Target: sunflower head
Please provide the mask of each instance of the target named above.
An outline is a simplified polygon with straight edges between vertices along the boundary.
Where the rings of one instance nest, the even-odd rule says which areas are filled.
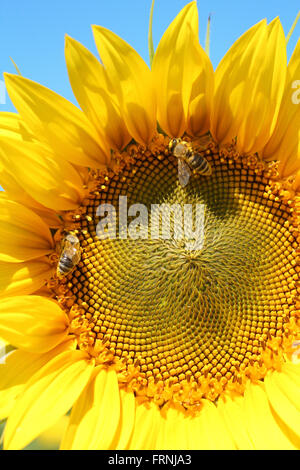
[[[300,383],[298,356],[299,328],[299,109],[291,98],[291,87],[300,71],[300,42],[287,66],[285,37],[279,20],[258,23],[237,40],[214,71],[209,58],[198,42],[198,15],[195,1],[180,12],[160,40],[150,69],[132,47],[109,30],[98,26],[92,28],[102,63],[74,38],[66,37],[65,51],[69,78],[80,109],[48,89],[24,77],[5,74],[6,87],[19,114],[5,113],[0,114],[0,182],[4,189],[0,199],[0,253],[1,271],[0,336],[16,348],[7,358],[0,380],[0,419],[8,418],[4,438],[5,448],[22,448],[72,410],[61,442],[61,449],[299,448],[299,405],[296,400]]]

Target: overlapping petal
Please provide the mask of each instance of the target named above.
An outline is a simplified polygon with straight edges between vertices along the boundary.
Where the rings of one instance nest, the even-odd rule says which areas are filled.
[[[60,417],[56,423],[40,435],[37,440],[37,444],[39,449],[51,450],[55,450],[59,448],[63,437],[69,422],[69,415],[65,415]]]
[[[139,449],[148,450],[156,448],[157,436],[162,420],[160,412],[156,404],[152,402],[142,404],[137,404],[136,408],[135,417],[135,422],[133,431],[130,440],[127,445],[127,449]]]
[[[116,94],[109,82],[106,71],[94,55],[80,43],[67,36],[65,43],[65,52],[66,60],[70,82],[75,96],[80,106],[99,132],[105,139],[111,148],[121,150],[132,140],[122,117],[119,103]]]
[[[46,429],[51,427],[54,423],[70,409],[88,382],[93,371],[94,367],[93,361],[90,361],[85,353],[80,350],[63,352],[54,358],[31,377],[22,393],[18,398],[6,424],[4,439],[4,448],[9,450],[12,449],[22,449]]]
[[[41,296],[21,295],[22,296],[9,297],[1,299],[0,308],[0,335],[14,346],[30,352],[44,352],[48,351],[64,340],[68,332],[68,319],[65,313],[57,303]]]
[[[291,429],[297,440],[297,448],[300,444],[300,404],[299,400],[300,382],[300,364],[291,366],[295,370],[292,374],[284,364],[281,372],[275,371],[266,375],[264,382],[266,391],[268,399],[273,409],[283,423]]]
[[[248,383],[246,387],[244,398],[245,420],[244,424],[256,450],[286,450],[295,449],[295,448],[273,414],[265,391],[262,384],[256,384]]]
[[[190,43],[190,51],[188,55],[188,59],[184,65],[184,82],[187,86],[183,87],[183,103],[188,102],[186,125],[186,132],[191,136],[199,136],[204,134],[210,130],[210,121],[212,109],[212,105],[214,85],[214,73],[212,65],[209,58],[200,45],[197,38],[190,29],[191,40]],[[189,85],[191,82],[191,91]],[[185,94],[188,95],[184,98]]]
[[[185,415],[182,411],[176,408],[170,407],[166,411],[162,411],[160,419],[159,427],[157,431],[155,446],[156,449],[176,450],[183,449],[189,449],[189,430],[187,424],[190,421]]]
[[[107,72],[109,79],[119,98],[121,106],[123,118],[130,134],[136,141],[142,144],[146,144],[150,142],[156,129],[156,103],[152,80],[152,75],[147,65],[132,47],[118,36],[107,29],[99,26],[94,26],[93,29],[95,41],[102,61]]]
[[[190,439],[190,448],[194,449],[213,450],[232,450],[236,448],[234,440],[227,430],[225,422],[221,414],[218,410],[217,406],[208,400],[203,400],[200,414],[191,421],[189,433]]]
[[[102,141],[99,135],[83,113],[74,105],[52,91],[41,85],[23,77],[16,75],[5,74],[5,83],[10,97],[21,116],[32,132],[47,142],[51,146],[61,159],[64,159],[79,165],[88,166],[95,168],[104,168],[110,160],[110,155],[107,143]]]
[[[285,36],[280,22],[277,17],[269,26],[263,21],[254,26],[238,39],[225,56],[218,67],[215,74],[215,86],[214,109],[212,120],[212,133],[217,142],[221,144],[230,143],[236,138],[237,148],[240,153],[253,153],[261,151],[274,131],[284,88],[286,73],[286,55]]]
[[[224,398],[224,400],[219,400],[218,405],[218,411],[223,418],[225,424],[229,433],[237,448],[243,450],[251,450],[255,449],[253,442],[252,442],[246,427],[244,426],[245,418],[244,401],[242,396],[238,396],[233,398],[229,397]]]
[[[300,86],[300,40],[299,39],[296,47],[288,65],[286,83],[283,97],[275,129],[272,136],[263,150],[262,155],[265,160],[280,160],[279,170],[280,176],[285,177],[289,176],[299,170],[300,166],[300,94],[295,87],[298,81]]]
[[[63,223],[62,219],[60,215],[60,211],[55,211],[51,209],[49,209],[37,203],[35,206],[36,207],[28,206],[51,228],[61,228],[63,227]],[[38,206],[37,208],[36,206],[37,204]]]
[[[67,339],[51,350],[43,354],[24,351],[20,350],[16,350],[7,356],[4,364],[0,364],[0,420],[5,419],[12,411],[17,398],[23,390],[30,378],[46,364],[55,357],[65,351],[73,349],[76,347],[76,342],[72,339]]]
[[[12,169],[2,154],[2,158],[0,158],[0,183],[5,192],[6,197],[7,197],[23,204],[31,208],[35,208],[43,212],[42,218],[46,217],[48,221],[51,220],[51,226],[56,226],[59,224],[59,220],[55,216],[52,211],[44,207],[36,201],[28,194],[24,191]],[[30,131],[28,127],[18,114],[9,112],[0,112],[0,141],[2,137],[18,140],[19,148],[21,147],[20,142],[32,142],[37,141],[35,136]],[[0,194],[2,198],[4,193]]]
[[[4,136],[16,139],[19,141],[33,141],[37,139],[30,131],[28,127],[18,114],[10,112],[0,112],[0,137]]]
[[[69,425],[62,443],[62,449],[86,450],[109,449],[116,433],[120,417],[120,402],[117,376],[115,370],[106,370],[101,367],[94,369],[93,377],[74,406],[71,413]]]
[[[157,102],[157,111],[158,121],[163,130],[170,136],[175,137],[179,137],[183,134],[187,127],[187,117],[188,111],[194,113],[196,109],[189,109],[189,103],[193,85],[197,88],[197,83],[202,72],[201,67],[205,62],[203,55],[204,53],[197,42],[198,34],[198,16],[197,7],[195,2],[191,2],[181,11],[165,32],[157,48],[153,61],[152,70]],[[195,94],[195,87],[192,93]]]
[[[262,53],[261,48],[266,40],[266,26],[265,21],[261,21],[243,34],[232,46],[219,64],[215,73],[215,86],[212,118],[211,123],[211,132],[216,141],[221,144],[229,142],[236,137],[242,118],[242,111],[245,111],[246,105],[250,99],[248,94],[252,92],[248,85],[248,77],[255,70],[257,58]]]
[[[253,75],[249,84],[253,88],[250,106],[242,123],[242,129],[239,129],[237,143],[237,147],[240,152],[252,153],[261,151],[272,134],[275,127],[283,94],[286,76],[287,60],[285,35],[281,24],[279,18],[275,18],[267,27],[267,39],[264,52],[260,64],[260,69],[254,70],[257,76]]]
[[[59,218],[57,212],[45,207],[34,199],[27,193],[24,190],[20,185],[15,176],[11,172],[3,163],[3,157],[1,162],[1,155],[0,154],[0,183],[4,190],[0,194],[0,199],[5,200],[12,200],[26,206],[36,213],[39,217],[43,219],[48,226],[57,228],[61,226],[63,222]]]
[[[0,262],[12,262],[17,263],[34,259],[39,258],[53,251],[54,246],[50,231],[48,227],[42,219],[31,210],[16,202],[5,198],[0,198]]]
[[[34,292],[41,288],[54,272],[54,268],[46,257],[41,258],[21,263],[0,263],[0,297],[18,295],[26,295]]]
[[[60,220],[52,210],[45,207],[39,203],[27,193],[25,192],[12,167],[2,153],[0,157],[0,183],[5,192],[5,197],[21,203],[32,209],[51,227],[59,227],[61,224]],[[14,139],[18,141],[18,149],[22,148],[20,142],[37,142],[36,136],[33,136],[28,127],[17,113],[3,112],[0,115],[0,141],[2,137],[9,137],[9,139]],[[4,198],[4,193],[1,193],[1,197]]]
[[[4,168],[8,168],[13,178],[16,178],[19,184],[30,196],[41,204],[54,210],[73,210],[78,207],[84,195],[82,180],[72,165],[66,161],[58,158],[49,151],[47,147],[37,143],[25,142],[21,145],[14,139],[4,137],[0,138],[0,160]]]
[[[123,389],[119,389],[120,399],[120,420],[118,426],[117,431],[111,444],[110,449],[122,450],[126,449],[129,441],[133,432],[135,420],[135,412],[136,406],[135,401],[135,397],[133,392],[126,391]]]
[[[39,206],[39,205],[31,196],[26,193],[10,170],[7,166],[3,155],[0,150],[0,183],[5,192],[1,193],[1,198],[5,197],[21,203],[31,208]]]

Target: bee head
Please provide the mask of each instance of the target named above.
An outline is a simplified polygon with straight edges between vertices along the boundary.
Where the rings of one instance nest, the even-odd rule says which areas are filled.
[[[173,153],[175,146],[182,140],[178,138],[174,138],[172,139],[171,139],[168,145],[169,150],[172,154]]]

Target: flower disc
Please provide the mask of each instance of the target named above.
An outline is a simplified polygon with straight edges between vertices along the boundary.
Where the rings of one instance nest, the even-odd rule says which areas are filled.
[[[212,170],[211,176],[192,175],[187,186],[183,188],[178,182],[177,159],[171,155],[136,153],[134,162],[117,175],[105,179],[85,202],[86,212],[81,218],[78,230],[83,252],[82,260],[73,273],[68,285],[80,310],[80,320],[84,326],[83,343],[92,349],[101,342],[114,359],[135,367],[138,371],[140,383],[147,388],[150,383],[159,383],[164,389],[176,383],[186,387],[188,383],[212,387],[202,393],[213,400],[228,383],[240,382],[249,367],[261,367],[265,344],[270,337],[280,340],[291,309],[293,291],[289,288],[296,276],[293,245],[294,239],[290,231],[290,207],[270,191],[268,178],[252,164],[243,163],[241,159],[229,160],[208,149],[206,155]],[[186,231],[195,229],[197,204],[204,208],[204,244],[195,248],[186,237]],[[124,228],[124,211],[135,204],[143,204],[147,209],[148,218],[141,221],[134,239],[130,230],[135,213],[128,217],[129,229]],[[114,206],[116,230],[114,239],[114,223],[107,224],[107,239],[99,239],[98,225],[103,219],[95,215],[103,203]],[[164,216],[170,215],[170,239],[161,226],[158,232],[157,208],[165,208]],[[193,209],[191,213],[183,219],[188,206]]]

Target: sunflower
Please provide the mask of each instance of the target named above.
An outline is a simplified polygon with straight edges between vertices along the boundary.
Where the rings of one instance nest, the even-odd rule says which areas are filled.
[[[5,74],[6,88],[18,112],[0,114],[0,182],[4,189],[0,199],[0,253],[1,271],[0,336],[15,348],[0,366],[0,419],[7,419],[4,435],[5,449],[21,449],[69,413],[67,427],[61,442],[61,449],[300,449],[300,392],[299,335],[299,262],[300,158],[299,135],[300,105],[295,104],[295,82],[300,76],[300,40],[287,66],[285,36],[279,19],[258,22],[234,43],[215,71],[198,40],[198,17],[196,3],[187,4],[165,32],[154,55],[151,71],[134,49],[108,29],[94,25],[93,30],[101,61],[74,39],[66,37],[65,50],[69,79],[80,109],[48,89],[19,75]],[[201,205],[205,207],[204,245],[191,252],[181,238],[130,238],[121,223],[116,237],[98,237],[99,207],[104,204],[116,207],[123,195],[129,205]],[[202,141],[202,149],[194,152],[210,169],[210,174],[192,173],[185,188],[178,181],[178,159],[170,150],[170,140],[180,138],[192,150]],[[60,273],[67,236],[71,233],[77,242],[73,250],[77,260]],[[173,224],[176,228],[179,220],[173,216]],[[151,218],[149,230],[156,227]]]

